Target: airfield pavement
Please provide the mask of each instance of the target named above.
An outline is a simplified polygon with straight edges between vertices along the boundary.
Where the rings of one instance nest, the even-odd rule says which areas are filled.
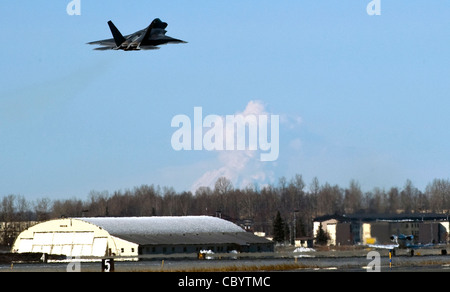
[[[138,261],[115,261],[115,272],[122,272],[258,272],[284,271],[309,272],[328,272],[337,271],[366,272],[373,267],[373,257],[368,257],[368,253],[375,249],[359,248],[351,248],[335,249],[331,248],[326,250],[313,250],[305,252],[293,253],[291,248],[272,253],[250,254],[240,254],[232,256],[212,254],[207,259],[199,260],[194,257],[164,256],[154,257],[146,257]],[[389,261],[389,250],[376,250],[379,255],[377,264],[380,272],[413,271],[450,271],[450,255],[442,255],[441,251],[449,248],[448,246],[429,249],[415,250],[415,255],[411,256],[408,250],[398,250],[394,256]],[[101,272],[101,262],[82,262],[75,266],[65,262],[43,263],[17,263],[0,265],[0,272],[66,272],[70,269],[83,272]]]

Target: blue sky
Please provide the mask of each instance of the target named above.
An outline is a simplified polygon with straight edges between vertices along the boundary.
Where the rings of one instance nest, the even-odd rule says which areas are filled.
[[[0,195],[19,194],[29,198],[85,198],[91,190],[112,192],[146,184],[174,187],[177,191],[190,190],[201,184],[209,184],[220,175],[228,175],[237,188],[252,183],[263,185],[301,174],[308,185],[315,176],[320,181],[347,187],[352,179],[358,181],[363,189],[401,187],[408,178],[421,190],[435,178],[448,178],[450,172],[449,95],[450,57],[449,51],[450,5],[448,1],[382,1],[381,16],[370,16],[365,12],[369,0],[241,1],[127,1],[81,0],[81,16],[70,16],[65,12],[70,0],[48,1],[6,1],[0,4],[1,59],[0,104]],[[193,117],[195,106],[202,107],[204,115],[213,114],[222,116],[242,113],[254,106],[262,112],[280,116],[280,154],[276,162],[263,162],[243,152],[173,151],[170,141],[175,129],[170,126],[174,115],[183,114]],[[157,51],[126,52],[118,51],[97,52],[85,43],[110,37],[107,21],[112,20],[124,35],[146,27],[156,16],[169,23],[167,35],[185,40],[190,43],[163,46]]]

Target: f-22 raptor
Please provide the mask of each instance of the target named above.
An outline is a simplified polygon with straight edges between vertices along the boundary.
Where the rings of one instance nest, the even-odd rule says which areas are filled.
[[[156,17],[148,27],[129,35],[123,36],[111,20],[108,24],[114,39],[108,39],[86,43],[90,45],[102,45],[94,50],[122,50],[127,51],[150,50],[155,50],[160,48],[156,46],[171,43],[175,44],[187,42],[167,36],[165,28],[169,25]]]

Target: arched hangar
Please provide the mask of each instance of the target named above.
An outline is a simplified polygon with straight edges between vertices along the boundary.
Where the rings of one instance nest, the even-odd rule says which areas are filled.
[[[241,252],[258,252],[273,251],[274,247],[273,242],[245,231],[233,223],[216,217],[202,216],[185,216],[181,217],[139,217],[71,218],[51,220],[34,225],[21,233],[17,238],[12,248],[12,252],[23,253],[31,252],[64,255],[72,257],[93,257],[116,256],[134,257],[143,254],[197,253],[202,250],[210,250],[216,253],[227,252],[233,250]]]

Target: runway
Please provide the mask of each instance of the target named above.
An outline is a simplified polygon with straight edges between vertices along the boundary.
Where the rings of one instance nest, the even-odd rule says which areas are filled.
[[[253,259],[218,259],[206,260],[184,259],[161,259],[143,260],[135,262],[124,261],[126,262],[115,261],[115,272],[237,272],[270,272],[274,271],[287,272],[365,272],[374,270],[372,260],[362,256],[346,257],[324,257],[279,258]],[[389,257],[380,256],[378,272],[414,272],[421,271],[425,272],[450,271],[450,256],[432,255],[425,256],[401,256],[393,257],[389,263]],[[0,265],[0,272],[70,272],[74,271],[85,272],[101,272],[101,262],[88,262],[60,263],[17,263]]]

